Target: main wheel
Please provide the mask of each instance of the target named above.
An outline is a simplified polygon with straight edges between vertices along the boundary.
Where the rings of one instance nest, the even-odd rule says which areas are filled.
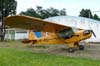
[[[84,46],[83,45],[79,45],[79,50],[84,50]]]
[[[68,48],[68,52],[71,53],[72,53],[76,50],[73,48]]]

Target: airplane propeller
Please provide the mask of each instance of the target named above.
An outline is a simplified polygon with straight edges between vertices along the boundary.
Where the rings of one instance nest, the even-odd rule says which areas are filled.
[[[90,31],[93,33],[94,37],[96,37],[96,36],[93,30]]]
[[[96,35],[93,30],[86,30],[82,33],[85,35],[89,35],[87,34],[93,33],[94,37],[96,37]]]
[[[96,35],[92,28],[93,27],[89,27],[91,28],[91,32],[92,32],[94,37],[96,38]]]

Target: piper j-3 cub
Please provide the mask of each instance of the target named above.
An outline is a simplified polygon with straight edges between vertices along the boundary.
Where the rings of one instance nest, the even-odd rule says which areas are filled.
[[[10,16],[5,19],[5,24],[9,26],[9,27],[16,28],[27,29],[29,33],[29,36],[27,40],[23,41],[25,43],[40,44],[67,44],[69,46],[68,51],[69,52],[74,52],[75,50],[75,48],[79,48],[79,50],[83,50],[84,48],[84,46],[83,45],[79,45],[79,43],[82,39],[83,40],[90,38],[92,35],[93,33],[95,37],[100,38],[100,33],[99,35],[100,31],[99,29],[100,27],[100,22],[95,20],[82,17],[68,16],[57,16],[44,19],[44,20],[37,18],[26,16]]]

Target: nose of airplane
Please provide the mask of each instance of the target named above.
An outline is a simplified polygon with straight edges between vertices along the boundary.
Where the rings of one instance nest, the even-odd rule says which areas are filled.
[[[85,30],[83,33],[83,35],[87,35],[91,33],[91,30]]]

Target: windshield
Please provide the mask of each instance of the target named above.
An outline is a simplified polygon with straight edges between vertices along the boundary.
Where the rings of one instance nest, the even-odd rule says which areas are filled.
[[[72,37],[74,33],[72,29],[73,28],[67,28],[69,29],[65,29],[59,32],[58,35],[63,38],[66,39],[71,38]]]

